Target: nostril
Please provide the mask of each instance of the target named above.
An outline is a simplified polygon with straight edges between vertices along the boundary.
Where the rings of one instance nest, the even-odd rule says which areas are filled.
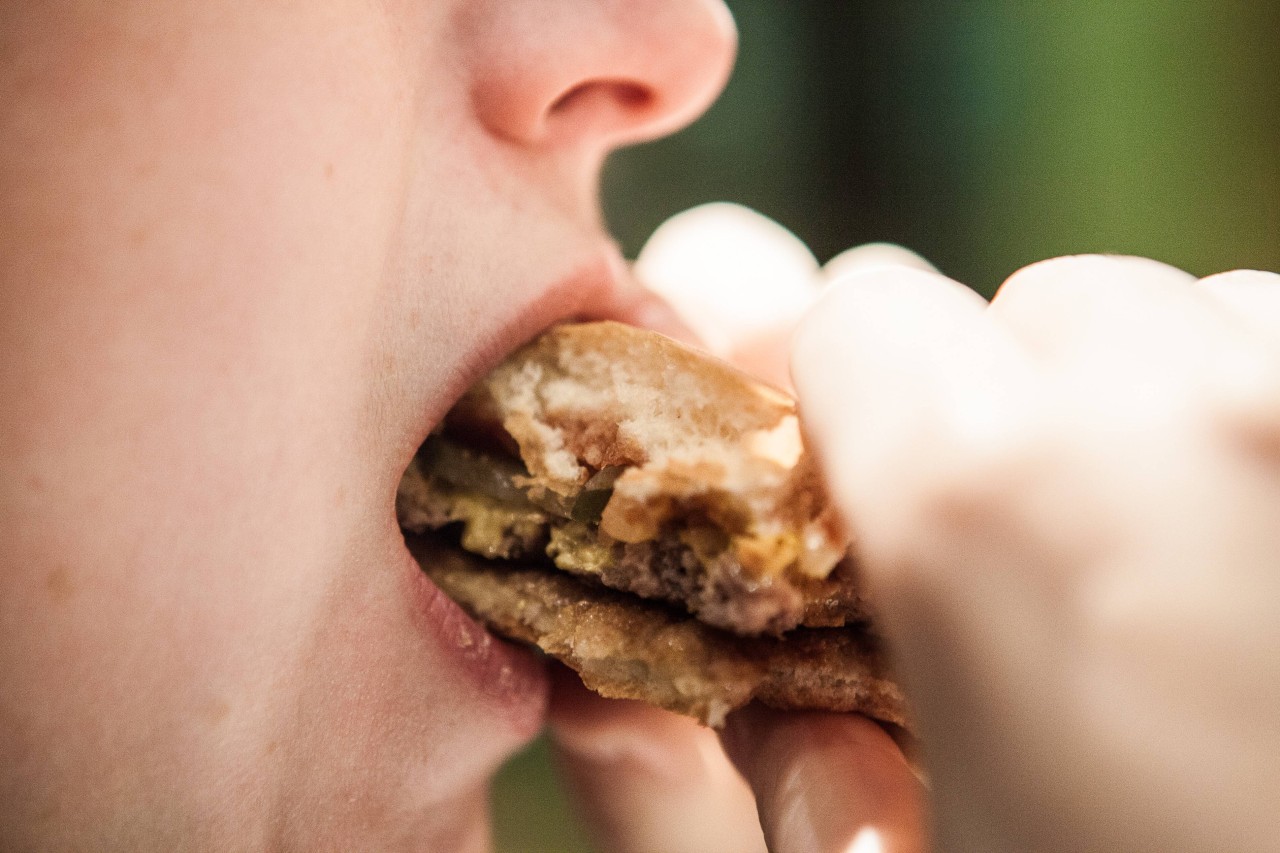
[[[555,0],[551,2],[514,2],[510,0],[471,0],[461,4],[454,24],[465,60],[463,73],[475,113],[484,131],[503,141],[541,149],[547,146],[606,150],[655,138],[682,128],[705,109],[727,80],[736,41],[734,23],[722,0]]]
[[[598,112],[616,115],[629,115],[634,120],[650,113],[659,99],[652,88],[626,80],[601,80],[597,79],[584,82],[567,90],[552,102],[547,111],[546,116],[552,120],[575,113],[588,114]]]

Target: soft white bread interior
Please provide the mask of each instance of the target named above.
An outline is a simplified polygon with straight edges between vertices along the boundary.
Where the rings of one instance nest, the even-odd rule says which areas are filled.
[[[803,445],[794,403],[789,397],[724,363],[658,334],[610,322],[556,326],[512,356],[472,389],[453,414],[454,421],[501,425],[530,473],[530,486],[565,496],[575,495],[601,470],[622,467],[598,524],[602,533],[620,542],[651,540],[677,520],[693,550],[728,552],[752,578],[827,578],[848,546]]]
[[[411,548],[426,571],[447,594],[498,633],[539,647],[580,673],[586,685],[607,696],[641,699],[718,725],[729,710],[753,699],[778,707],[858,710],[897,725],[907,720],[900,692],[887,677],[844,538],[801,437],[794,404],[788,396],[715,359],[659,335],[610,322],[557,326],[519,350],[473,387],[424,445],[401,483],[396,508]]]

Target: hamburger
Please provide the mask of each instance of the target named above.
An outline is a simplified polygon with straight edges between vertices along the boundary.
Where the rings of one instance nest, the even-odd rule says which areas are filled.
[[[414,556],[443,591],[496,633],[534,646],[578,672],[586,686],[605,696],[638,699],[720,726],[728,712],[754,699],[776,708],[857,711],[898,727],[908,722],[902,695],[888,675],[845,536],[802,439],[793,399],[720,361],[659,334],[611,322],[558,325],[517,351],[467,392],[423,445],[406,472],[397,494],[397,514]]]

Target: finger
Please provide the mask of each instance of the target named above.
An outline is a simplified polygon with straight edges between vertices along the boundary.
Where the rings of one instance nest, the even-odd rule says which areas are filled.
[[[828,282],[832,282],[846,275],[856,274],[881,266],[912,268],[927,272],[937,272],[937,269],[920,255],[896,244],[884,243],[868,243],[848,249],[828,261],[823,267],[823,278]]]
[[[1275,348],[1264,331],[1276,301],[1261,279],[1243,275],[1197,285],[1191,276],[1166,265],[1140,258],[1081,256],[1055,259],[1028,267],[1011,277],[996,295],[990,310],[1053,374],[1067,403],[1062,414],[1077,420],[1081,430],[1100,423],[1136,436],[1164,424],[1200,422],[1224,427],[1255,449],[1280,446],[1280,375]]]
[[[1051,259],[1023,268],[1006,280],[992,299],[990,314],[1006,325],[1026,350],[1052,365],[1119,343],[1136,352],[1158,348],[1162,356],[1176,338],[1201,325],[1204,306],[1193,290],[1194,277],[1173,267],[1143,258],[1085,255]]]
[[[754,336],[797,319],[817,294],[817,261],[801,240],[774,221],[741,205],[715,203],[695,207],[670,218],[654,232],[637,257],[633,272],[644,284],[670,302],[690,326],[702,335],[711,351],[727,356],[741,338]]]
[[[893,740],[875,723],[858,716],[821,713],[782,713],[752,706],[730,715],[723,737],[727,751],[755,791],[764,834],[772,853],[912,853],[925,850],[923,789]]]
[[[786,390],[795,391],[790,376],[789,358],[791,343],[799,317],[779,317],[774,327],[752,336],[741,336],[730,358],[741,367]],[[820,271],[818,279],[822,286],[828,286],[840,278],[883,267],[905,267],[936,273],[934,267],[917,254],[897,245],[886,243],[868,243],[848,249],[831,259]],[[820,291],[814,290],[813,301],[818,297]]]
[[[1241,367],[1217,386],[1217,396],[1223,413],[1220,422],[1248,447],[1272,459],[1280,459],[1280,274],[1249,270],[1237,270],[1203,278],[1198,286],[1201,292],[1223,308],[1240,328],[1253,337],[1258,357],[1250,364]]]
[[[741,336],[736,342],[730,359],[743,368],[783,389],[794,390],[790,379],[789,356],[792,338],[799,318],[779,319],[777,325],[753,336]],[[870,243],[851,248],[838,255],[826,264],[821,271],[820,280],[826,287],[840,278],[882,268],[907,268],[936,273],[934,267],[917,254],[897,245],[885,243]],[[820,295],[815,290],[814,301]]]
[[[1280,274],[1253,270],[1236,270],[1218,274],[1202,279],[1199,284],[1199,289],[1224,307],[1237,321],[1280,345]]]
[[[573,674],[559,667],[553,692],[551,727],[558,763],[599,849],[611,853],[763,853],[765,847],[751,791],[727,759],[714,732],[690,719],[636,702],[604,699],[585,690]]]
[[[1055,259],[1028,267],[1011,277],[997,294],[990,309],[1028,349],[1036,353],[1059,382],[1073,411],[1085,423],[1129,424],[1135,432],[1160,423],[1213,417],[1221,401],[1232,408],[1236,397],[1254,394],[1265,358],[1250,335],[1244,333],[1225,307],[1186,273],[1142,258],[1082,256]]]
[[[801,240],[779,224],[741,205],[718,203],[699,206],[672,217],[655,231],[638,256],[633,272],[643,284],[670,302],[711,352],[780,387],[790,386],[786,370],[786,349],[793,326],[819,292],[817,261]]]
[[[832,287],[803,321],[796,335],[792,364],[806,430],[823,462],[836,500],[856,528],[860,550],[868,557],[895,557],[909,535],[918,495],[927,483],[982,481],[966,467],[1009,452],[1021,442],[1034,398],[1034,384],[1028,360],[1006,331],[985,314],[985,302],[969,289],[940,275],[904,268],[880,268],[846,279]]]

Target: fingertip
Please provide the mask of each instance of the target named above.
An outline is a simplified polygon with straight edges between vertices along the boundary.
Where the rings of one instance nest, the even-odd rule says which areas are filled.
[[[954,323],[956,318],[983,312],[986,301],[971,289],[931,269],[889,264],[864,266],[843,275],[818,298],[799,322],[792,355],[810,363],[815,355],[829,348],[879,346],[884,338],[919,329],[921,322],[936,327]]]
[[[621,853],[660,850],[697,850],[709,853],[753,853],[765,850],[753,797],[744,780],[729,761],[714,732],[694,720],[640,702],[602,698],[583,687],[575,674],[562,667],[555,667],[550,723],[557,763],[592,834],[600,841],[600,848]]]
[[[1031,263],[1016,270],[1001,283],[992,299],[992,305],[1009,301],[1024,290],[1060,286],[1078,288],[1098,282],[1138,279],[1167,284],[1184,284],[1194,280],[1193,276],[1177,268],[1152,259],[1137,256],[1098,254],[1080,254],[1053,257]]]
[[[861,715],[814,711],[780,711],[753,703],[730,714],[719,734],[726,753],[748,780],[775,769],[789,757],[803,755],[854,758],[865,767],[873,764],[878,776],[882,769],[888,775],[897,776],[897,770],[905,770],[915,778],[911,767],[898,743],[888,731],[877,722]],[[833,761],[830,766],[837,767],[841,762]]]
[[[697,722],[634,700],[604,698],[586,688],[575,673],[560,665],[552,667],[552,695],[548,718],[550,734],[557,747],[575,760],[597,765],[629,765],[657,776],[677,776],[699,771],[703,757],[699,752],[683,749],[684,745],[706,738]]]
[[[1238,283],[1246,287],[1262,287],[1272,289],[1280,288],[1280,273],[1253,269],[1236,269],[1213,274],[1200,279],[1201,285],[1230,284]]]
[[[818,293],[818,263],[803,241],[780,224],[745,206],[717,201],[695,207],[672,216],[656,230],[643,247],[633,267],[637,279],[667,300],[716,355],[727,356],[753,339],[790,328]]]
[[[897,244],[882,242],[864,244],[845,250],[828,261],[822,268],[823,278],[828,282],[834,282],[845,276],[883,267],[903,267],[916,269],[928,272],[938,272],[937,268],[920,255]]]
[[[971,345],[976,325],[982,323],[986,302],[969,288],[936,272],[900,266],[869,268],[845,277],[828,289],[800,322],[791,345],[791,376],[805,414],[807,426],[835,437],[847,434],[852,423],[865,423],[876,397],[894,391],[895,406],[907,399],[896,392],[910,390],[950,357],[972,358]]]
[[[727,716],[724,727],[717,732],[728,757],[744,776],[750,776],[754,771],[754,758],[756,753],[753,747],[757,742],[756,732],[759,725],[759,717],[764,709],[760,706],[753,703],[737,710]]]
[[[806,437],[821,466],[834,501],[857,536],[868,584],[876,589],[920,542],[932,495],[946,495],[953,486],[962,487],[1034,439],[1042,419],[1037,373],[1014,339],[986,314],[986,301],[970,289],[937,273],[905,268],[878,268],[849,277],[833,287],[802,322],[792,348],[792,373]]]
[[[895,741],[876,723],[862,716],[816,712],[778,712],[755,705],[731,714],[721,735],[726,751],[753,788],[771,850],[848,851],[860,838],[876,837],[882,851],[915,851],[924,849],[924,790]]]
[[[1201,279],[1198,284],[1198,290],[1214,299],[1234,316],[1250,325],[1259,326],[1270,332],[1280,332],[1280,274],[1264,271],[1240,269],[1215,274]]]
[[[1237,269],[1200,279],[1198,290],[1229,316],[1234,332],[1233,339],[1242,349],[1230,371],[1219,371],[1213,389],[1219,414],[1217,420],[1242,445],[1259,457],[1273,462],[1280,459],[1280,274],[1259,270]]]
[[[1123,277],[1175,284],[1183,284],[1194,281],[1194,276],[1176,267],[1150,258],[1129,255],[1092,253],[1052,257],[1029,264],[1016,271],[1006,279],[1001,289],[1011,284],[1026,281],[1039,283],[1060,282],[1073,283]]]

